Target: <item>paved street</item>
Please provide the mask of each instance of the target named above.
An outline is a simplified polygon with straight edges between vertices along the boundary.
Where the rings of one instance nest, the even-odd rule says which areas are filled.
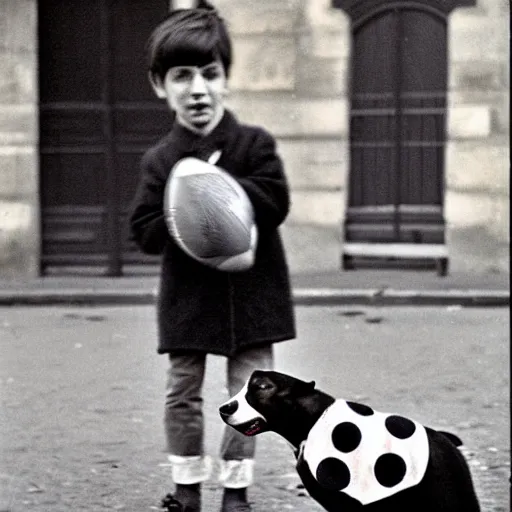
[[[155,511],[161,495],[171,489],[163,446],[162,407],[166,359],[156,355],[154,310],[153,306],[119,307],[0,308],[0,460],[0,512]],[[509,511],[510,440],[509,435],[509,309],[442,307],[297,307],[299,340],[276,345],[276,369],[307,379],[315,379],[319,387],[335,395],[364,402],[384,411],[393,411],[408,415],[430,426],[450,430],[462,437],[484,512]],[[269,432],[259,437],[257,483],[250,495],[255,512],[282,511],[312,512],[322,510],[298,489],[292,454],[285,441]],[[211,356],[206,379],[207,449],[214,456],[222,426],[215,409],[227,398],[223,380],[224,360]],[[213,481],[206,486],[204,512],[217,512],[220,492]]]

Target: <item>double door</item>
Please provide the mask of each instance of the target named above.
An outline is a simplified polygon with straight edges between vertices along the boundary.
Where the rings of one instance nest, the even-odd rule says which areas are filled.
[[[401,244],[444,244],[444,160],[447,70],[447,36],[446,18],[427,9],[412,8],[408,2],[396,3],[391,7],[361,18],[353,27],[353,40],[350,124],[350,175],[348,201],[344,229],[346,243]]]
[[[147,68],[144,46],[152,29],[169,11],[169,0],[38,0],[39,9],[40,159],[42,226],[42,267],[45,274],[61,269],[83,267],[100,274],[121,275],[124,266],[156,263],[155,259],[143,255],[128,241],[127,212],[137,183],[139,159],[144,151],[169,130],[172,120],[165,105],[154,97],[147,79]]]

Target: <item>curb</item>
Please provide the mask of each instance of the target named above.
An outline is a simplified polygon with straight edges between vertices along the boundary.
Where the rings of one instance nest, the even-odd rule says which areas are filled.
[[[296,288],[292,291],[295,305],[309,306],[363,305],[372,306],[447,306],[484,307],[508,307],[510,303],[510,292],[502,290],[428,290],[424,291],[383,289],[356,289],[352,290],[327,288]],[[92,306],[150,305],[156,302],[157,290],[124,289],[120,290],[75,289],[61,290],[46,289],[42,290],[0,291],[0,306],[41,306],[84,305]]]
[[[510,303],[510,292],[499,290],[430,290],[424,291],[387,289],[383,290],[346,290],[324,289],[296,289],[294,293],[294,300],[297,305],[356,305],[379,306],[442,306],[489,307],[507,307]]]

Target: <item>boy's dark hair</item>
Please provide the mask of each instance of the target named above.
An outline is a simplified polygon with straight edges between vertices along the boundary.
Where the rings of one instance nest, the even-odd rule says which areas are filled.
[[[200,1],[197,8],[191,9],[178,9],[171,12],[153,31],[149,38],[146,46],[149,66],[149,71],[163,80],[169,68],[181,65],[205,65],[219,58],[223,66],[226,76],[229,76],[232,59],[232,48],[230,36],[224,21],[207,1]]]

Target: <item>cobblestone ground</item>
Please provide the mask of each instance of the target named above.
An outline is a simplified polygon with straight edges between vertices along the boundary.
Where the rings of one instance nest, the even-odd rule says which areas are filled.
[[[154,312],[152,307],[120,308],[10,308],[0,309],[0,512],[143,511],[158,510],[159,497],[172,489],[163,446],[162,405],[166,359],[155,354]],[[510,443],[509,430],[509,313],[507,309],[389,308],[310,307],[297,309],[299,340],[276,345],[276,369],[317,381],[319,387],[337,396],[359,400],[382,410],[403,413],[431,426],[451,430],[462,437],[483,511],[502,512],[509,510]],[[289,446],[275,434],[267,433],[259,437],[257,479],[250,496],[255,512],[280,511],[314,512],[322,509],[300,490]],[[227,397],[223,382],[224,360],[213,356],[209,362],[205,387],[207,433],[206,446],[214,456],[222,428],[216,409]],[[204,512],[218,512],[220,491],[213,480],[205,486]]]

